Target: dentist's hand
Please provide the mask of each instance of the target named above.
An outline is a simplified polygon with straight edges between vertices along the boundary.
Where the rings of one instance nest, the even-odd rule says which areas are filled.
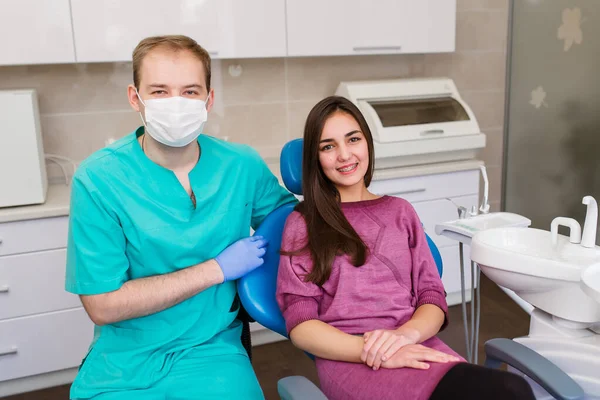
[[[263,257],[266,252],[268,241],[262,237],[258,236],[253,236],[236,241],[220,253],[215,259],[222,271],[224,276],[224,282],[235,280],[254,270],[264,263]]]

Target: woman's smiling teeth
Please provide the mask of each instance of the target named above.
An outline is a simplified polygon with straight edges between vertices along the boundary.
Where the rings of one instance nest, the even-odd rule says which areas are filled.
[[[347,165],[343,167],[336,169],[340,172],[343,173],[348,173],[353,171],[357,168],[358,164],[359,163],[355,163],[353,164]]]

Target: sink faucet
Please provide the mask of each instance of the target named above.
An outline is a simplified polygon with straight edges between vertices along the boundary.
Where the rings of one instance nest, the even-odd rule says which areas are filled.
[[[576,220],[572,218],[560,217],[555,217],[551,224],[552,245],[556,246],[558,242],[558,229],[559,225],[565,226],[570,228],[570,243],[577,244],[581,243],[581,228],[580,224]]]
[[[598,215],[598,209],[596,200],[591,196],[584,196],[582,203],[587,206],[587,208],[583,232],[582,234],[581,245],[585,247],[591,248],[595,247]]]

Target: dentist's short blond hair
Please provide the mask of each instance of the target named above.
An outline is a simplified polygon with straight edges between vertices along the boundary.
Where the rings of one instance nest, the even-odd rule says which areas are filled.
[[[147,54],[156,48],[160,47],[169,49],[175,51],[179,51],[186,50],[192,52],[203,64],[205,72],[206,84],[207,91],[210,91],[211,79],[211,59],[209,53],[192,38],[182,35],[167,35],[165,36],[157,36],[145,38],[137,45],[132,54],[133,68],[133,79],[135,87],[139,90],[141,65],[143,60]]]

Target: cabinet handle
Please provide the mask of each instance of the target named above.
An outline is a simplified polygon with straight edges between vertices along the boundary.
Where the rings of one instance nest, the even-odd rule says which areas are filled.
[[[353,47],[354,52],[355,51],[385,51],[395,50],[399,51],[403,48],[400,46],[357,46]]]
[[[216,56],[220,53],[217,51],[208,51],[208,54],[211,56]]]
[[[420,132],[420,135],[426,135],[439,134],[443,134],[445,133],[443,129],[429,129],[431,130],[427,130]]]
[[[418,188],[416,189],[410,189],[398,192],[393,193],[390,195],[394,196],[406,194],[416,193],[425,192],[426,190],[426,188]]]
[[[9,286],[7,285],[0,285],[0,293],[8,293],[9,291]]]
[[[4,243],[3,242],[3,240],[1,237],[0,239],[0,244]]]
[[[0,356],[4,356],[9,355],[16,354],[18,353],[18,349],[17,346],[13,346],[5,350],[0,350]]]

